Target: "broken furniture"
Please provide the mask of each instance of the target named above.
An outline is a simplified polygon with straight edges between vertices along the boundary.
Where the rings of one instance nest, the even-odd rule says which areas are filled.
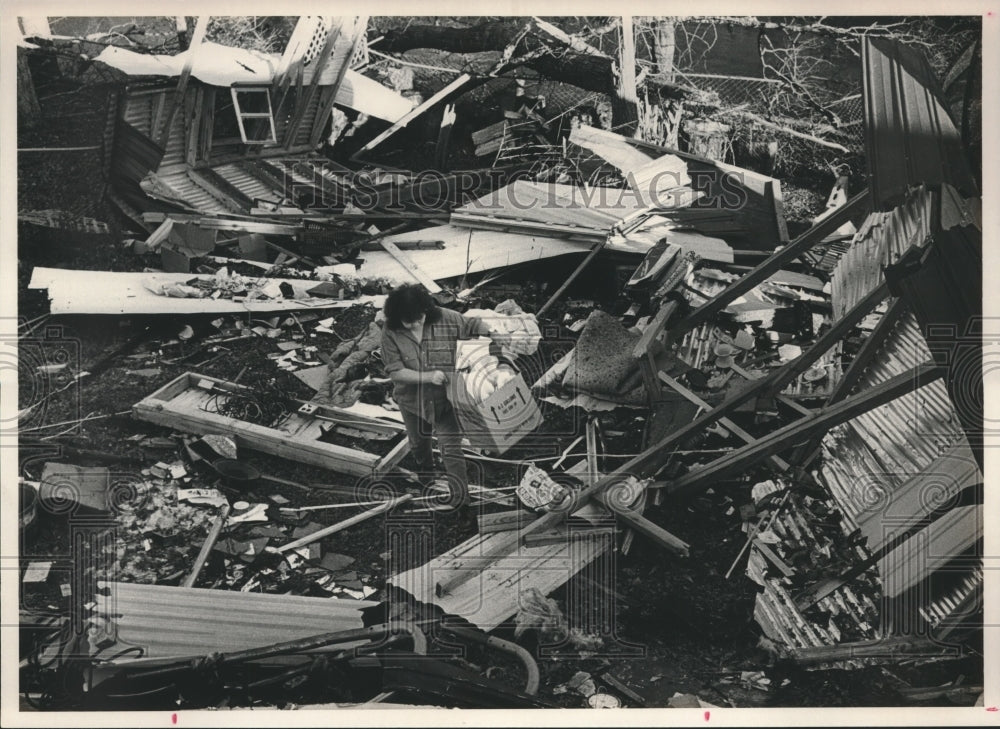
[[[342,409],[295,400],[296,409],[289,411],[280,424],[269,427],[220,414],[217,409],[233,393],[247,392],[248,388],[218,379],[187,372],[133,405],[134,417],[178,430],[202,434],[223,432],[232,436],[240,447],[245,447],[355,476],[370,476],[382,474],[395,467],[408,451],[409,442],[402,424],[347,412]],[[380,440],[388,436],[396,440],[390,451],[383,457],[365,451],[356,445],[349,447],[322,440],[331,430],[335,437],[339,429],[353,443],[364,442],[365,435]]]

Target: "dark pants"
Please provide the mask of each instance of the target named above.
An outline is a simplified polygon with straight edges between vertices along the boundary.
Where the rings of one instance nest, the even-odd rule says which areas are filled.
[[[399,408],[406,427],[411,450],[418,470],[429,474],[433,469],[432,436],[436,436],[442,455],[453,497],[453,505],[464,504],[468,501],[468,481],[467,468],[461,445],[463,436],[452,405],[447,399],[442,397],[434,400],[432,411],[429,407],[427,414],[432,418],[431,422],[404,408]]]

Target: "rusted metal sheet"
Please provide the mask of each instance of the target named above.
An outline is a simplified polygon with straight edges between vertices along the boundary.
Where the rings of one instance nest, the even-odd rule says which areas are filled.
[[[330,632],[364,627],[361,610],[375,606],[375,602],[232,591],[109,582],[101,585],[108,588],[109,595],[98,595],[94,614],[117,625],[117,642],[102,652],[101,657],[118,655],[113,661],[133,663],[138,659],[145,660],[205,655],[214,651],[227,652],[259,647]],[[121,651],[134,646],[142,648],[141,657],[134,651]],[[333,647],[338,650],[345,647],[341,644]]]
[[[949,183],[967,196],[979,193],[969,164],[960,134],[949,114],[940,86],[927,60],[917,51],[889,40],[867,37],[862,47],[863,87],[865,113],[866,151],[869,173],[869,184],[874,210],[887,210],[901,202],[911,187],[921,184]]]

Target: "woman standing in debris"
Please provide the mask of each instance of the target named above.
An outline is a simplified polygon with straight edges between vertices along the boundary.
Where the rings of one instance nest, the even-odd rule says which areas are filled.
[[[468,516],[468,474],[461,443],[463,436],[446,388],[454,369],[458,340],[488,335],[501,345],[509,335],[491,332],[482,320],[439,307],[426,289],[416,283],[399,287],[388,294],[384,307],[385,320],[382,336],[382,357],[385,371],[394,383],[394,398],[402,414],[417,469],[425,476],[433,473],[432,435],[437,437],[451,490],[451,504],[461,507]]]

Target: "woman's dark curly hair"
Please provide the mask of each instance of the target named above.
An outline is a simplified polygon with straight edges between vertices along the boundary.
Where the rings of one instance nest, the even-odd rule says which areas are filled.
[[[414,321],[422,315],[426,316],[425,323],[435,323],[440,317],[438,307],[428,291],[422,286],[418,284],[408,284],[396,288],[389,293],[384,304],[384,310],[386,325],[391,329],[403,329],[403,324]]]

